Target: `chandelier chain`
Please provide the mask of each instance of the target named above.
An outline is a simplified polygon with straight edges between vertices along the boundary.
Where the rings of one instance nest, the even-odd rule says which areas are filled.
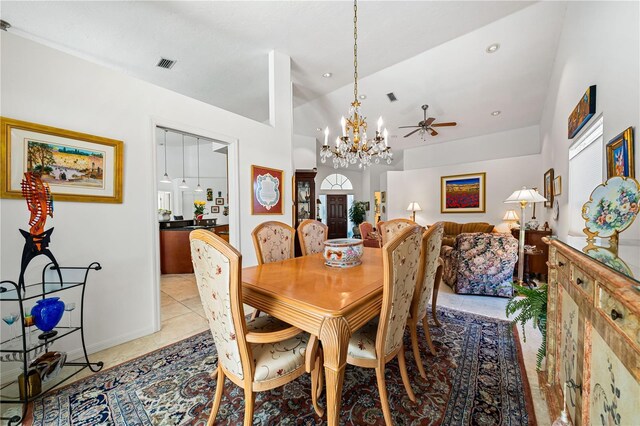
[[[354,26],[354,100],[357,101],[358,99],[358,72],[357,49],[357,40],[358,36],[357,29],[357,0],[354,0],[354,20],[353,18]]]

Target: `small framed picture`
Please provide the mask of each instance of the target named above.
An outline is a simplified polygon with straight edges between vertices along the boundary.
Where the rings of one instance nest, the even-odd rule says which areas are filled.
[[[553,193],[554,197],[561,195],[562,191],[562,183],[561,176],[556,176],[553,182]]]
[[[635,177],[633,134],[633,128],[629,127],[610,141],[606,146],[607,178],[616,176]]]
[[[215,201],[216,206],[224,205],[224,200],[225,202],[224,198],[216,198]]]
[[[553,168],[545,172],[543,182],[544,180],[544,197],[548,200],[544,203],[544,207],[551,208],[553,204],[554,176],[554,170]]]
[[[364,202],[365,208],[366,211],[370,211],[370,202],[368,201],[366,202]]]
[[[385,203],[386,201],[386,193],[387,192],[383,191],[381,193],[381,203]]]
[[[220,207],[218,206],[211,206],[211,213],[214,214],[220,213]]]
[[[207,201],[213,201],[213,193],[212,188],[207,188],[206,192],[207,196],[206,197]]]

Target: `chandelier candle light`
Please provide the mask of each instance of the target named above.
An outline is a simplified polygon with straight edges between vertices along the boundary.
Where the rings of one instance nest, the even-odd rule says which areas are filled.
[[[521,211],[520,219],[519,242],[519,253],[518,257],[520,261],[518,263],[518,284],[523,286],[524,264],[524,255],[525,233],[525,208],[529,202],[534,203],[548,201],[534,189],[527,189],[526,187],[522,187],[522,189],[513,192],[503,203],[520,203]]]
[[[382,132],[383,117],[378,118],[375,136],[371,139],[367,139],[367,127],[366,118],[361,115],[360,108],[361,104],[358,98],[358,72],[357,49],[357,0],[354,0],[354,100],[351,104],[348,118],[342,117],[340,122],[342,135],[336,138],[335,147],[331,147],[328,142],[329,134],[329,127],[325,128],[324,134],[325,140],[320,152],[321,162],[325,163],[327,159],[333,157],[334,168],[343,167],[358,163],[359,168],[365,168],[371,165],[373,160],[377,165],[382,160],[391,164],[393,154],[388,144],[388,133],[386,128]]]

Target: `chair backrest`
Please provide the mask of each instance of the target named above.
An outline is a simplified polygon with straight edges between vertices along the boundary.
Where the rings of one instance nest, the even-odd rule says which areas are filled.
[[[426,315],[428,302],[434,286],[436,273],[438,266],[438,261],[440,254],[442,240],[444,232],[444,226],[442,222],[438,222],[429,227],[427,231],[423,233],[421,245],[421,257],[416,286],[416,291],[413,298],[411,310],[412,317],[420,320]]]
[[[421,226],[415,225],[403,230],[398,237],[382,247],[383,257],[384,275],[382,307],[376,340],[376,352],[379,358],[389,354],[401,346],[414,292],[415,292],[420,259],[421,237]]]
[[[241,285],[241,254],[221,238],[210,231],[202,230],[195,230],[190,233],[191,256],[198,289],[203,306],[213,337],[218,354],[218,361],[226,371],[241,379],[246,376],[252,377],[253,362],[249,362],[251,356],[245,338],[246,326],[242,304]]]
[[[379,228],[382,240],[382,244],[385,245],[389,242],[400,233],[404,229],[411,226],[416,225],[416,223],[408,219],[401,218],[397,219],[393,219],[379,224]]]
[[[289,259],[294,257],[294,243],[295,229],[285,223],[274,221],[268,221],[259,225],[253,230],[252,235],[258,261],[259,264],[263,264]]]
[[[310,219],[305,219],[298,227],[298,237],[303,257],[304,256],[324,252],[324,243],[327,239],[328,233],[328,226],[316,220]]]
[[[366,222],[362,222],[359,226],[359,230],[361,235],[362,240],[367,239],[369,233],[373,231],[373,226],[371,223],[364,221]]]

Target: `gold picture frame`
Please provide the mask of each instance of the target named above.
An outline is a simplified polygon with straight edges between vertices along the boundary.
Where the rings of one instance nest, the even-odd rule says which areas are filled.
[[[562,181],[561,176],[558,176],[554,178],[553,183],[553,192],[554,198],[562,194]]]
[[[441,213],[486,213],[486,172],[480,172],[478,173],[473,173],[444,176],[441,177],[441,195],[440,206]]]
[[[22,198],[20,183],[25,172],[32,170],[42,170],[44,181],[49,184],[54,200],[61,201],[105,203],[123,203],[123,141],[73,131],[4,117],[0,117],[0,163],[3,169],[0,175],[0,198]]]
[[[635,178],[635,166],[634,162],[635,156],[633,138],[633,128],[629,127],[606,144],[607,178],[619,176]]]

